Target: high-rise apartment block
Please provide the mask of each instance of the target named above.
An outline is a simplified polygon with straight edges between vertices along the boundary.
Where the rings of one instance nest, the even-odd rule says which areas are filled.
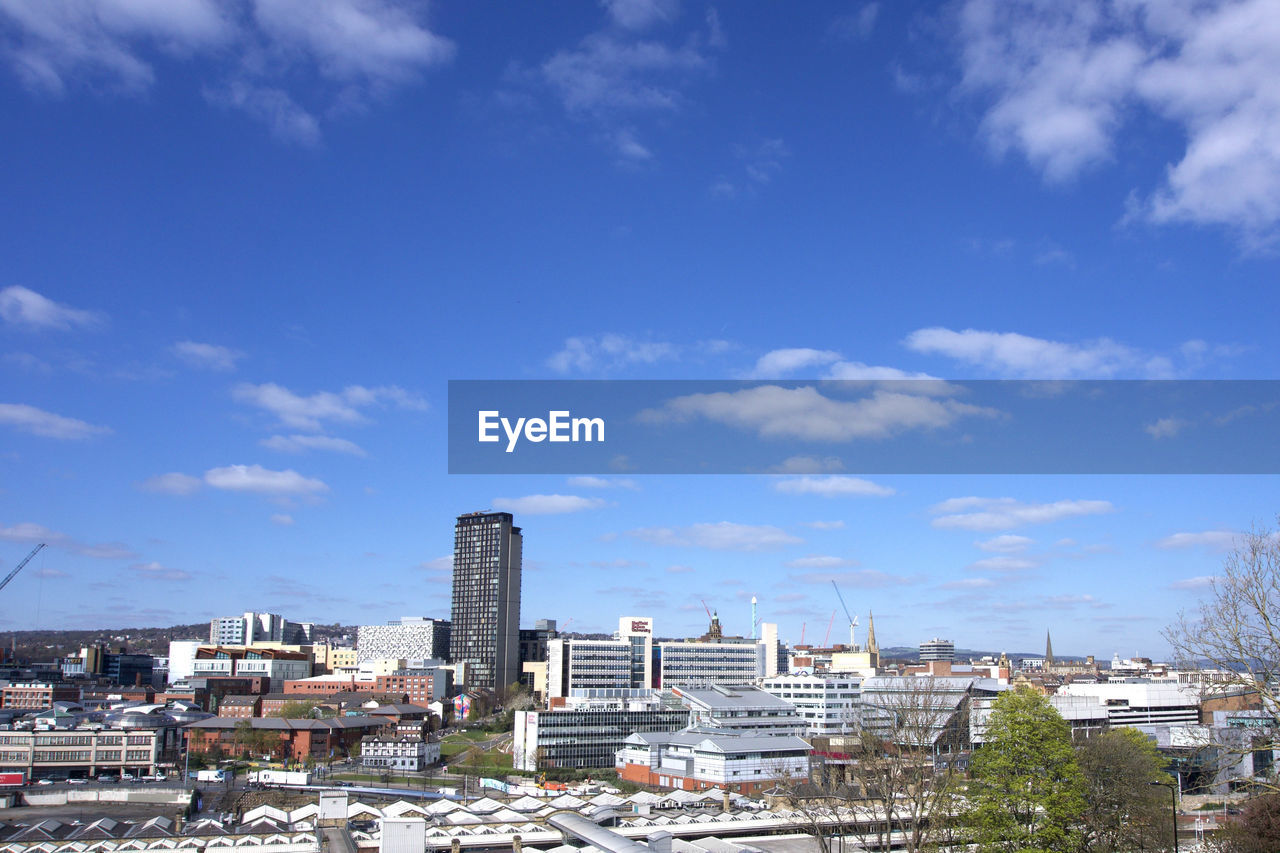
[[[522,556],[522,537],[520,528],[514,526],[512,514],[503,512],[477,512],[458,516],[455,529],[450,651],[451,662],[463,665],[466,688],[500,690],[519,680],[521,675],[519,633]]]

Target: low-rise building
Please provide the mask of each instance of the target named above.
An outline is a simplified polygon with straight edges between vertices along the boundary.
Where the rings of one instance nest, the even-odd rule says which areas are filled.
[[[782,780],[801,780],[808,777],[810,744],[795,735],[747,735],[693,727],[677,732],[636,733],[630,736],[616,755],[615,768],[622,779],[639,784],[685,790],[701,790],[716,788],[743,794],[759,793]]]
[[[310,654],[299,651],[265,648],[232,648],[217,646],[206,646],[198,648],[192,665],[193,677],[215,678],[220,677],[261,677],[269,680],[271,690],[281,690],[287,681],[306,678],[311,675],[312,660]]]
[[[82,698],[80,686],[47,682],[26,682],[9,684],[0,689],[0,708],[11,709],[39,710],[52,707],[55,702],[65,701],[70,702],[79,702]]]
[[[831,675],[824,676],[781,675],[763,680],[760,685],[761,689],[794,706],[799,717],[804,720],[808,737],[846,733],[858,729],[857,707],[860,701],[860,686],[862,679],[858,676]]]
[[[208,753],[216,747],[225,754],[234,755],[246,750],[242,731],[236,728],[247,721],[252,731],[263,733],[261,747],[264,753],[274,757],[300,761],[316,761],[347,754],[367,734],[374,732],[384,724],[383,720],[366,717],[339,717],[331,719],[286,719],[274,717],[244,719],[214,717],[190,723],[184,727],[190,740],[190,751]]]
[[[441,755],[440,743],[427,741],[420,738],[371,736],[362,737],[360,754],[362,766],[368,769],[417,772],[424,770],[429,766],[439,762]]]
[[[613,766],[616,754],[630,734],[637,732],[674,731],[689,724],[689,711],[677,699],[648,690],[623,689],[616,691],[587,691],[570,699],[574,706],[548,711],[521,711],[516,713],[513,746],[513,764],[516,769],[529,771],[553,768],[604,768]]]

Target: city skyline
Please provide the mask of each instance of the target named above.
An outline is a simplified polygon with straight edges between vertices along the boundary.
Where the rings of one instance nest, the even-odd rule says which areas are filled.
[[[266,3],[92,4],[54,1],[0,12],[0,428],[0,572],[8,573],[38,541],[49,544],[0,595],[0,630],[190,624],[251,609],[320,623],[375,624],[407,614],[448,618],[454,518],[477,509],[512,513],[525,532],[522,616],[605,634],[624,613],[651,615],[664,636],[699,636],[707,602],[731,634],[750,634],[750,598],[787,643],[843,636],[834,580],[854,613],[874,612],[881,645],[911,646],[936,636],[962,646],[1036,650],[1048,628],[1062,654],[1165,655],[1160,629],[1203,596],[1237,532],[1278,523],[1277,476],[868,474],[840,463],[854,436],[770,460],[774,474],[642,476],[619,466],[587,475],[447,475],[448,381],[462,379],[895,379],[1278,379],[1280,163],[1271,81],[1280,73],[1275,11],[1257,0],[1199,4],[1037,4],[852,2],[825,8],[635,1],[483,10],[402,0],[315,0],[305,21]],[[1137,437],[1163,449],[1248,427],[1252,413],[1187,406],[1156,414]],[[769,447],[760,413],[740,419]],[[359,33],[322,22],[361,21]]]

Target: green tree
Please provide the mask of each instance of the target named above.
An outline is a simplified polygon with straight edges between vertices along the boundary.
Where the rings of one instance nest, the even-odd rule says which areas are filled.
[[[1070,727],[1044,697],[1026,688],[1003,693],[995,702],[987,722],[985,743],[974,755],[971,765],[972,777],[965,820],[981,853],[1017,853],[1075,851],[1081,842],[1079,824],[1086,808],[1085,784],[1072,743]]]
[[[281,706],[278,713],[274,715],[285,719],[312,719],[315,715],[315,711],[319,704],[319,702],[300,700],[284,702]]]
[[[1269,794],[1255,798],[1247,803],[1238,817],[1232,819],[1208,841],[1209,849],[1219,853],[1273,853],[1280,848],[1280,794]]]
[[[1157,850],[1172,847],[1172,820],[1169,785],[1176,783],[1164,770],[1166,762],[1150,739],[1134,728],[1116,728],[1081,743],[1077,749],[1077,759],[1085,778],[1087,807],[1084,816],[1083,850],[1101,853],[1136,850]]]

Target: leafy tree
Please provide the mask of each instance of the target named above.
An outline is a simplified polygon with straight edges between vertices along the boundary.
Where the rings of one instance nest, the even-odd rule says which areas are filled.
[[[275,716],[286,719],[312,719],[319,704],[315,701],[299,700],[284,702]]]
[[[1083,742],[1077,749],[1078,762],[1085,778],[1087,806],[1084,816],[1084,850],[1099,853],[1136,850],[1155,850],[1172,847],[1172,818],[1168,785],[1175,782],[1163,769],[1166,762],[1150,739],[1133,728],[1116,728]]]
[[[1014,853],[1076,851],[1081,840],[1078,826],[1086,808],[1084,777],[1077,762],[1069,726],[1044,697],[1026,688],[1004,693],[994,702],[987,724],[985,744],[974,754],[971,765],[972,776],[965,819],[981,853]]]

